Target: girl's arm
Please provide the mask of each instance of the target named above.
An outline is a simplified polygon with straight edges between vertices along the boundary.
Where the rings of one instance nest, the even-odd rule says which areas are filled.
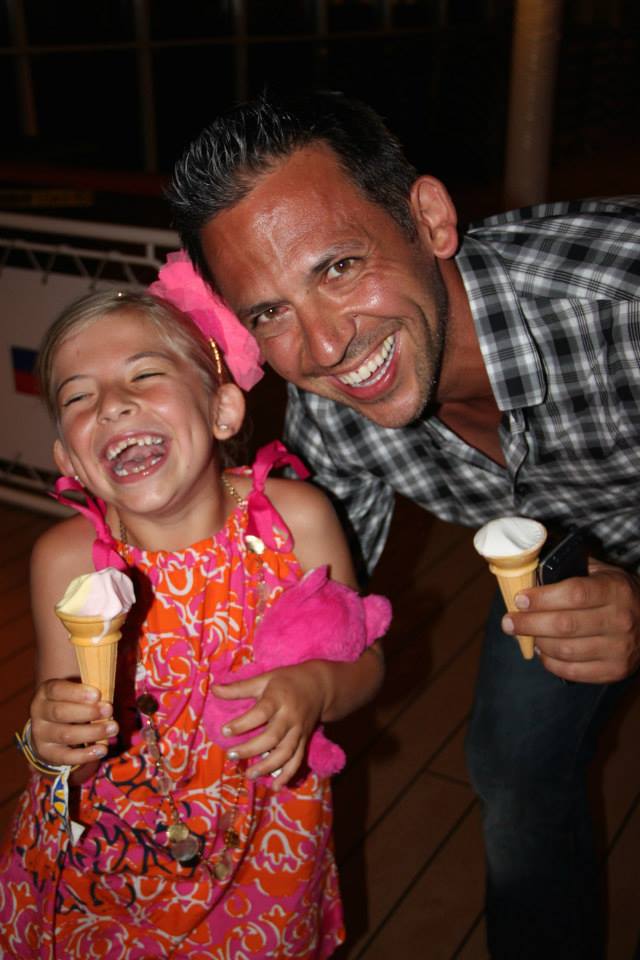
[[[99,691],[78,681],[78,665],[67,632],[55,614],[54,609],[72,579],[93,569],[91,550],[93,532],[84,518],[78,517],[58,524],[44,533],[35,544],[31,558],[31,607],[36,636],[36,692],[31,704],[32,741],[36,754],[48,763],[78,765],[79,769],[72,773],[72,782],[80,782],[95,771],[97,760],[106,753],[106,748],[95,741],[113,735],[117,729],[111,727],[112,704],[99,703]]]
[[[348,544],[341,524],[327,496],[316,487],[299,481],[274,480],[272,490],[267,483],[267,492],[287,523],[294,539],[296,556],[305,572],[324,564],[329,564],[331,578],[357,589],[357,581]],[[317,665],[319,673],[325,672],[325,700],[320,721],[329,722],[341,719],[369,701],[376,693],[382,681],[384,673],[382,649],[377,641],[364,652],[357,662],[349,663],[324,660],[312,661]],[[287,489],[282,490],[281,484],[286,484]]]
[[[319,659],[270,671],[252,679],[215,688],[215,693],[226,699],[249,697],[256,698],[256,704],[242,716],[230,722],[225,729],[233,736],[266,724],[261,733],[230,751],[240,758],[267,755],[250,768],[248,776],[255,777],[271,774],[276,789],[287,783],[295,774],[304,758],[307,742],[318,722],[339,720],[370,700],[380,687],[384,672],[381,648],[378,643],[370,647],[354,662],[338,662]],[[295,542],[295,551],[304,572],[328,563],[332,578],[355,588],[356,580],[346,539],[336,515],[326,496],[317,489],[300,481],[272,480],[267,483],[267,493],[289,527]]]
[[[296,556],[305,572],[324,564],[329,564],[331,578],[356,588],[356,578],[349,549],[343,529],[329,500],[322,491],[310,484],[294,480],[272,480],[267,482],[267,494],[289,527],[294,540]]]

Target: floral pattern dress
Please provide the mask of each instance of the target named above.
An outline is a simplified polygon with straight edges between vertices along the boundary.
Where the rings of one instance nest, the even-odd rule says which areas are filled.
[[[302,575],[299,565],[285,538],[275,533],[276,548],[255,554],[247,545],[248,509],[240,503],[219,533],[180,552],[147,552],[118,545],[131,567],[137,598],[120,643],[115,704],[120,727],[119,740],[93,777],[81,786],[70,813],[82,834],[73,841],[52,804],[51,779],[33,772],[0,856],[0,953],[1,957],[124,960],[183,958],[193,960],[249,960],[253,958],[326,958],[343,940],[342,914],[331,838],[332,810],[330,783],[304,770],[294,785],[274,792],[267,782],[247,780],[245,762],[233,760],[208,737],[203,717],[214,678],[251,660],[253,634],[262,611]],[[186,863],[171,856],[169,827],[177,818],[197,840],[198,855]],[[161,764],[153,756],[154,737],[144,733],[151,721],[138,707],[150,703]]]

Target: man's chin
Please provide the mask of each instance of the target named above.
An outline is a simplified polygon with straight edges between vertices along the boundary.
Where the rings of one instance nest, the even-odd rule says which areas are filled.
[[[407,426],[416,420],[424,409],[426,400],[421,397],[401,401],[395,398],[384,398],[374,401],[366,401],[359,399],[357,395],[351,393],[347,394],[337,390],[331,394],[330,398],[336,402],[351,408],[365,419],[383,428],[397,429]]]

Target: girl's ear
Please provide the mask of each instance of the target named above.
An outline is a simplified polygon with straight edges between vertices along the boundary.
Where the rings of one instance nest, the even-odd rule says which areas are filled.
[[[442,259],[448,259],[456,253],[458,247],[457,214],[452,200],[445,186],[433,176],[421,176],[413,184],[410,195],[410,205],[420,238],[425,242],[435,257]]]
[[[213,435],[218,440],[228,439],[238,433],[242,425],[245,414],[245,401],[243,393],[235,383],[225,383],[218,388],[212,399],[212,409]]]
[[[59,471],[65,476],[74,476],[76,471],[69,456],[60,440],[56,439],[53,446],[53,459]]]

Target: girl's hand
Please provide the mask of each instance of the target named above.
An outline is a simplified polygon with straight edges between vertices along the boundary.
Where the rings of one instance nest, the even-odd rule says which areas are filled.
[[[107,753],[107,746],[95,742],[101,739],[107,739],[117,733],[118,725],[112,718],[112,705],[99,700],[100,693],[96,688],[73,681],[60,679],[50,679],[40,685],[31,704],[32,742],[35,751],[42,760],[55,765],[82,765],[99,759]]]
[[[274,789],[279,789],[293,778],[303,762],[308,741],[324,712],[326,703],[326,668],[331,666],[327,661],[308,661],[301,664],[275,669],[250,679],[213,687],[214,694],[226,700],[253,698],[257,701],[247,712],[226,724],[222,732],[230,736],[239,735],[259,727],[265,727],[256,736],[228,751],[230,757],[244,759],[260,756],[259,762],[251,766],[247,774],[251,779],[271,775]]]

